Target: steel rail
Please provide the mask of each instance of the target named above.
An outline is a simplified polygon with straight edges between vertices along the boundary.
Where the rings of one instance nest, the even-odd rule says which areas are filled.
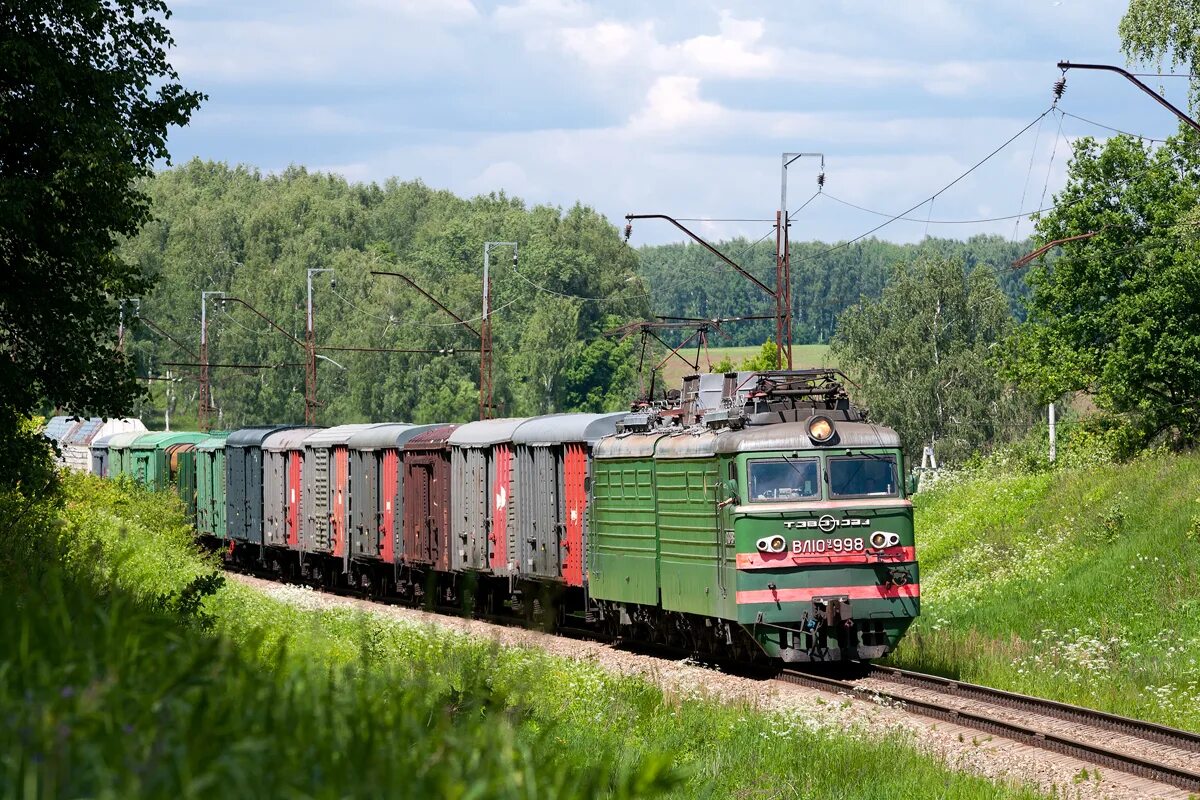
[[[930,701],[914,699],[905,695],[858,686],[855,682],[785,668],[776,679],[791,683],[849,695],[868,702],[887,702],[919,715],[950,722],[1008,738],[1023,744],[1070,756],[1084,761],[1174,786],[1189,791],[1200,791],[1200,772],[1164,764],[1056,733],[967,711]],[[1047,706],[1065,707],[1090,716],[1071,719],[1107,731],[1112,719],[1121,719],[1127,726],[1122,732],[1129,734],[1141,726],[1180,734],[1181,738],[1171,744],[1197,738],[1194,734],[1087,709],[931,676],[888,668],[872,667],[872,671],[884,672],[903,684],[907,681],[927,681],[921,688],[937,687],[951,695],[979,699],[963,693],[963,688],[989,695],[989,702],[996,704],[999,694],[1021,698],[1021,702],[1038,706],[1022,709],[1050,715]],[[1097,718],[1104,718],[1105,725],[1096,724]],[[1163,744],[1159,738],[1150,740]],[[904,679],[895,677],[898,672]]]
[[[1195,752],[1200,752],[1200,734],[1071,704],[907,670],[886,666],[870,665],[870,677],[880,677],[917,688],[929,689],[969,699],[978,700],[1017,710],[1027,711],[1128,735]]]

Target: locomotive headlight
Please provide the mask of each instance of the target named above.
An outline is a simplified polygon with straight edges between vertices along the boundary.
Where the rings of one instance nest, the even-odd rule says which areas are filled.
[[[881,531],[874,531],[870,537],[870,542],[872,547],[880,549],[895,546],[899,544],[900,538],[898,534]]]
[[[756,544],[758,550],[762,552],[771,553],[782,553],[786,548],[786,539],[781,535],[765,537],[759,539]]]
[[[809,438],[814,442],[820,444],[824,444],[830,442],[833,438],[836,432],[833,422],[830,418],[822,415],[818,415],[811,418],[807,424],[807,430]]]

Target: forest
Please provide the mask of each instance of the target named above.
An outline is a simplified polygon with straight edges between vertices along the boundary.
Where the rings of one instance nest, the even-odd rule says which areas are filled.
[[[609,221],[589,207],[530,206],[502,194],[463,199],[415,181],[364,185],[294,166],[279,174],[195,160],[148,178],[144,190],[151,199],[152,221],[121,245],[120,254],[155,284],[154,292],[123,308],[130,327],[126,348],[151,389],[139,412],[156,425],[169,404],[175,427],[195,421],[202,292],[226,293],[208,298],[208,342],[216,425],[228,429],[265,420],[302,422],[307,270],[332,270],[313,274],[314,334],[319,348],[318,421],[323,424],[379,419],[468,420],[478,413],[480,291],[484,241],[519,243],[517,263],[506,245],[491,249],[491,298],[497,415],[527,415],[573,410],[609,410],[624,407],[639,390],[640,339],[604,335],[607,330],[651,315],[712,317],[770,313],[772,300],[696,245],[629,247]],[[1017,315],[1025,288],[1020,275],[1007,267],[1026,245],[981,235],[967,241],[928,239],[920,245],[898,245],[872,239],[819,256],[830,245],[812,241],[793,244],[797,342],[829,342],[841,312],[861,300],[877,298],[899,264],[933,252],[994,270]],[[773,243],[717,242],[722,251],[740,256],[750,270],[773,279]],[[761,344],[772,334],[773,321],[726,326],[714,345]],[[451,316],[401,279],[370,274],[374,271],[403,273],[467,324]],[[647,369],[664,354],[660,345],[646,354]],[[393,349],[418,352],[366,352],[340,348]]]
[[[511,247],[495,247],[491,251],[496,413],[526,415],[569,409],[607,409],[627,404],[636,381],[635,343],[603,337],[603,330],[649,314],[648,291],[636,272],[637,257],[602,216],[580,204],[565,211],[496,194],[464,200],[414,181],[362,185],[295,167],[276,175],[194,160],[154,176],[144,188],[152,202],[153,220],[121,246],[121,254],[156,282],[154,292],[125,307],[125,318],[141,317],[127,343],[140,375],[152,377],[152,397],[141,410],[149,425],[159,423],[168,390],[178,426],[195,420],[201,292],[223,292],[241,302],[207,299],[209,362],[221,365],[211,371],[217,426],[232,428],[261,421],[303,420],[304,349],[308,269],[333,270],[313,275],[315,340],[320,348],[374,348],[432,352],[362,352],[328,349],[319,363],[318,420],[323,424],[368,420],[467,420],[478,414],[479,328],[483,241],[518,241],[520,258],[514,265]],[[399,278],[370,275],[373,270],[406,275],[469,325],[460,324]]]

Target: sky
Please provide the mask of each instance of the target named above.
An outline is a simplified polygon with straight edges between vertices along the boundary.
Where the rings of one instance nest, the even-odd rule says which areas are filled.
[[[1050,108],[1058,60],[1124,64],[1116,31],[1126,0],[775,0],[771,2],[584,2],[577,0],[346,0],[340,2],[171,0],[172,59],[185,86],[210,95],[189,126],[172,133],[169,144],[174,164],[196,157],[278,171],[292,164],[343,174],[349,181],[419,180],[467,196],[503,191],[533,204],[590,205],[621,226],[625,213],[661,213],[685,219],[707,238],[769,235],[780,201],[782,152],[823,154],[825,191],[797,212],[816,192],[820,158],[800,158],[787,170],[793,241],[851,239],[928,198]],[[1111,132],[1054,111],[970,175],[874,235],[893,241],[987,233],[1024,237],[1032,227],[1026,219],[952,225],[948,222],[1007,216],[1049,205],[1065,179],[1071,141],[1083,135],[1108,136]],[[1060,110],[1157,139],[1175,131],[1174,118],[1118,75],[1071,70]],[[641,221],[634,227],[633,245],[681,240],[683,236],[663,222]],[[1147,78],[1180,105],[1186,102],[1186,80]]]

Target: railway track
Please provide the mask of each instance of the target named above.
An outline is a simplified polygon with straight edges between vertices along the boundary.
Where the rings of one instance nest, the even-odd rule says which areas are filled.
[[[934,676],[887,667],[869,666],[865,678],[843,679],[785,668],[776,679],[847,695],[863,700],[899,706],[910,712],[978,730],[1192,792],[1200,792],[1200,734],[1076,706]]]

